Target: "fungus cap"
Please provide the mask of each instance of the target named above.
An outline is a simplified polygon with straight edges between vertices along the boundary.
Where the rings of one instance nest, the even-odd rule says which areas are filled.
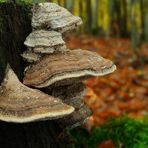
[[[48,95],[40,91],[35,89],[29,88],[21,83],[18,79],[16,75],[13,71],[8,65],[7,67],[6,74],[3,82],[2,83],[0,87],[0,120],[10,122],[21,123],[30,122],[38,120],[43,120],[47,119],[49,120],[62,117],[70,114],[74,111],[74,107],[65,104],[59,99]]]
[[[60,53],[52,55],[48,55],[43,58],[42,59],[42,60],[31,66],[27,68],[23,82],[26,86],[27,85],[39,88],[50,86],[58,86],[67,85],[75,83],[79,83],[77,82],[80,81],[84,80],[89,77],[94,76],[102,76],[113,72],[116,68],[112,61],[103,58],[96,53],[84,50],[78,49],[79,50],[74,50],[64,53],[65,54]]]
[[[82,22],[81,18],[77,16],[73,16],[68,10],[54,3],[50,3],[46,2],[47,3],[39,3],[39,4],[34,6],[33,11],[32,24],[33,28],[38,29],[47,29],[51,30],[53,29],[58,31],[62,33],[67,31],[75,29],[78,26],[82,24]]]
[[[62,44],[62,45],[66,43],[63,41],[61,33],[54,31],[38,30],[36,30],[31,33],[29,35],[26,39],[24,43],[26,46],[31,47],[51,47],[53,46]]]

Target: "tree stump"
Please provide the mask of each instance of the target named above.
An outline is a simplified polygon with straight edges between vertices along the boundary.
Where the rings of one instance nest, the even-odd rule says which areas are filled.
[[[24,41],[27,36],[31,31],[31,5],[27,4],[5,3],[1,3],[0,6],[0,84],[4,78],[4,74],[7,63],[9,63],[21,81],[23,76],[23,72],[25,65],[20,55],[26,48],[23,44]],[[61,129],[59,125],[54,121],[34,122],[35,123],[18,124],[8,123],[0,121],[0,148],[61,148],[72,147],[72,143],[70,138],[67,134],[63,134],[63,129]]]

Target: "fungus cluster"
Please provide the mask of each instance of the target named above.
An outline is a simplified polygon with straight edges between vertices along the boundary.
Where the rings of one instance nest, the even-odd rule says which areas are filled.
[[[55,121],[60,122],[60,126],[74,126],[82,123],[91,115],[91,111],[84,102],[83,99],[86,91],[86,87],[83,83],[83,81],[91,77],[96,76],[102,76],[113,72],[116,68],[112,61],[105,59],[96,53],[84,50],[78,49],[72,50],[68,49],[64,40],[64,33],[72,30],[77,28],[82,22],[81,18],[73,15],[65,9],[54,3],[40,3],[33,6],[33,10],[32,25],[33,31],[29,34],[24,43],[27,47],[29,49],[22,54],[23,59],[29,63],[24,72],[23,85],[17,78],[12,69],[8,66],[6,73],[6,77],[3,82],[0,89],[0,95],[2,96],[2,100],[0,97],[0,120],[15,122],[29,122],[37,120],[54,119],[58,119]],[[14,83],[18,86],[13,87]],[[33,87],[37,89],[34,89],[28,87]],[[10,74],[12,75],[10,78]],[[39,89],[43,91],[37,90]]]

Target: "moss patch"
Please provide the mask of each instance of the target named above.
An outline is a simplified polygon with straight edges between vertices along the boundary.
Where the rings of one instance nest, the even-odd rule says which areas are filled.
[[[92,133],[87,132],[86,130],[81,127],[71,130],[71,134],[74,139],[76,148],[94,148],[100,144],[104,141],[108,140],[112,140],[116,147],[117,148],[119,148],[119,145],[123,144],[122,145],[123,148],[144,148],[148,147],[148,122],[146,121],[139,121],[131,119],[126,117],[122,117],[122,118],[111,119],[106,123],[100,127],[96,128],[95,128],[90,132]]]

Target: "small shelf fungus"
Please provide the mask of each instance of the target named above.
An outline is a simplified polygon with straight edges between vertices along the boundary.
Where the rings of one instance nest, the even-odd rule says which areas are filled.
[[[110,73],[114,71],[116,68],[112,61],[103,58],[96,53],[84,50],[79,49],[77,50],[72,50],[64,54],[60,53],[52,55],[45,56],[42,60],[33,65],[28,68],[27,68],[23,82],[25,85],[37,87],[38,88],[47,87],[51,85],[57,86],[73,84],[74,83],[84,80],[89,77],[94,76],[102,76]]]
[[[48,54],[60,51],[61,52],[67,51],[65,43],[63,39],[62,40],[62,36],[61,33],[54,31],[37,30],[29,34],[29,35],[26,39],[24,43],[29,49],[36,53],[39,53]]]
[[[43,55],[36,53],[35,53],[30,50],[28,50],[24,52],[21,56],[23,57],[24,61],[26,61],[30,63],[33,63],[39,61]]]
[[[54,3],[40,3],[39,5],[35,5],[33,9],[33,12],[32,25],[34,29],[43,29],[54,30],[58,31],[62,33],[67,31],[75,29],[78,26],[82,24],[82,22],[81,18],[77,16],[73,16],[69,11],[62,7]]]
[[[67,49],[65,41],[63,40],[64,36],[63,33],[74,29],[78,26],[82,24],[81,18],[74,16],[64,8],[61,7],[56,4],[52,3],[40,3],[33,6],[32,29],[34,30],[29,34],[24,43],[27,46],[28,50],[23,53],[22,56],[24,60],[32,64],[25,68],[24,74],[23,84],[19,81],[17,77],[10,67],[6,70],[6,76],[0,88],[0,120],[12,122],[29,122],[37,120],[52,119],[57,119],[56,121],[63,127],[72,127],[82,123],[91,115],[91,111],[88,106],[85,105],[83,98],[86,92],[86,88],[82,81],[90,77],[97,76],[102,76],[113,72],[116,68],[113,62],[109,60],[102,57],[96,53],[89,51],[79,49],[71,50]],[[36,89],[29,88],[28,86],[39,88],[43,88],[44,93]]]
[[[75,109],[71,106],[65,104],[59,99],[48,95],[40,91],[35,89],[29,88],[21,83],[13,71],[10,67],[11,66],[7,66],[5,77],[0,87],[0,120],[10,122],[21,123],[30,122],[38,120],[44,120],[48,119],[48,120],[60,118],[67,115],[71,114],[74,110]]]

